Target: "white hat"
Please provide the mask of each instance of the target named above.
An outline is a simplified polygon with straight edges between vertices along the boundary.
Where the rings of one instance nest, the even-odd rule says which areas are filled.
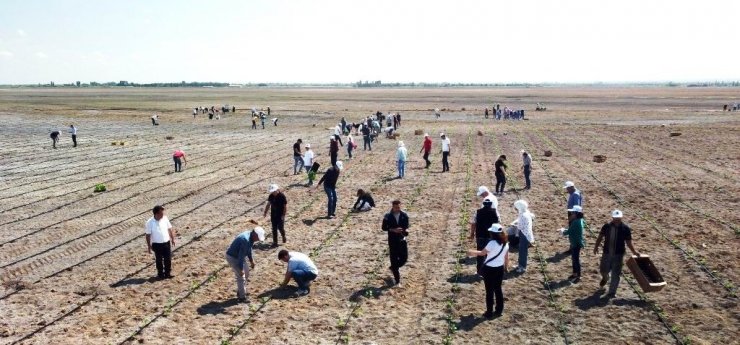
[[[343,163],[341,161],[337,161],[336,164],[337,168],[340,170],[344,169],[343,168]]]
[[[501,233],[503,228],[500,224],[496,223],[495,222],[488,230],[489,232],[500,233]]]
[[[424,137],[428,137],[429,135],[430,134],[426,133],[425,132]]]
[[[398,142],[397,146],[399,147],[403,147],[404,145],[403,141],[398,141]]]
[[[571,181],[566,181],[563,188],[575,187],[574,183]]]
[[[305,148],[310,148],[311,146],[311,145],[307,143],[305,146]]]
[[[333,136],[330,136],[330,140],[334,141],[335,140],[335,136],[331,135]]]
[[[445,133],[440,133],[440,137],[445,136]]]
[[[582,213],[583,211],[582,207],[579,205],[574,205],[572,208],[567,210],[569,212],[578,212]]]
[[[612,211],[611,215],[613,219],[614,218],[622,218],[623,216],[623,212],[617,209],[617,210]]]
[[[270,184],[268,190],[269,193],[272,193],[278,190],[279,188],[280,187],[276,184]]]
[[[478,186],[477,196],[480,196],[484,193],[488,193],[490,192],[488,188],[485,186],[480,186],[479,188]]]
[[[257,234],[259,241],[264,241],[265,239],[265,232],[263,228],[258,226],[253,229],[253,232]]]

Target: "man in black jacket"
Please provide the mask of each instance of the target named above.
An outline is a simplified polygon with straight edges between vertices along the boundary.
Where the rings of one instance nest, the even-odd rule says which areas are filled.
[[[340,172],[343,167],[342,162],[335,162],[337,163],[328,169],[327,169],[323,177],[321,178],[316,187],[317,188],[322,184],[324,184],[324,189],[327,195],[328,201],[328,207],[327,218],[331,219],[335,218],[336,206],[338,197],[336,191],[336,185]]]
[[[388,239],[390,259],[391,264],[390,269],[393,274],[396,286],[400,286],[400,267],[404,266],[408,257],[408,249],[406,239],[408,234],[409,218],[407,214],[401,210],[401,203],[399,199],[392,202],[392,210],[384,216],[382,224],[382,230],[388,232]]]
[[[491,239],[488,230],[494,223],[499,223],[499,219],[496,208],[493,208],[493,201],[490,199],[484,199],[482,208],[478,209],[475,216],[471,221],[470,234],[469,239],[475,239],[477,250],[481,250],[486,247],[486,246]],[[476,256],[477,263],[476,265],[478,274],[482,276],[482,271],[481,269],[486,258],[485,256]]]

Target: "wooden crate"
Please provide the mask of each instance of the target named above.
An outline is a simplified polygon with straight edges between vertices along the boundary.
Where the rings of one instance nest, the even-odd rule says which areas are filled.
[[[649,256],[641,255],[640,257],[632,256],[627,260],[627,265],[632,274],[644,292],[656,292],[662,290],[666,285],[666,283],[662,276],[653,263]]]
[[[548,151],[544,151],[544,156],[547,157],[551,157],[553,155],[552,151],[546,150]]]
[[[593,157],[593,161],[598,163],[602,163],[605,162],[607,157],[603,155],[596,155]]]
[[[683,133],[677,132],[671,132],[670,135],[672,137],[679,136]]]
[[[424,131],[419,129],[418,129],[414,131],[414,134],[417,135],[423,135],[424,133]]]

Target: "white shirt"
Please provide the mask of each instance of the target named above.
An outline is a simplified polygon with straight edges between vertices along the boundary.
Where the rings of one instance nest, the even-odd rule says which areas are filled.
[[[342,135],[340,126],[336,126],[334,129],[333,134],[336,135]]]
[[[317,268],[310,258],[306,255],[302,253],[298,252],[289,252],[290,258],[289,258],[287,270],[290,272],[297,270],[302,270],[309,271],[315,274],[319,273]]]
[[[485,249],[488,253],[484,262],[487,262],[486,266],[493,267],[500,267],[504,265],[505,258],[508,251],[508,243],[504,245],[504,249],[502,251],[501,248],[502,247],[496,240],[492,240],[486,245]],[[497,258],[489,262],[488,261],[491,258],[497,255],[501,251]]]
[[[533,230],[532,213],[528,211],[520,214],[517,220],[516,225],[517,229],[519,233],[526,237],[529,243],[534,243],[535,239],[534,240]]]
[[[151,243],[165,243],[170,241],[169,230],[172,226],[167,216],[163,216],[163,218],[158,221],[151,217],[146,223],[146,234],[151,236]]]
[[[408,156],[407,149],[404,147],[399,147],[397,150],[397,160],[400,161],[406,161]]]
[[[450,150],[450,140],[447,136],[445,139],[441,140],[442,146],[442,151],[445,152],[449,152]]]
[[[77,135],[77,128],[75,127],[70,127],[68,131],[70,133],[73,135]]]
[[[304,166],[312,166],[313,164],[314,153],[312,150],[308,150],[304,152],[303,157],[304,162]]]

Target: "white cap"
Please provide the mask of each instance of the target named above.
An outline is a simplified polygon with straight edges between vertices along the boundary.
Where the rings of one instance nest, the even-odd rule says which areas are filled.
[[[264,241],[265,239],[265,232],[263,228],[261,227],[255,227],[253,230],[253,232],[257,234],[259,241]]]
[[[341,161],[337,161],[336,164],[337,168],[340,170],[344,169],[343,168],[343,163]]]
[[[278,190],[279,188],[280,187],[276,184],[270,184],[268,190],[269,193],[272,193]]]
[[[425,132],[424,137],[428,137],[429,135],[430,134],[426,133]]]
[[[623,216],[623,212],[617,209],[617,210],[612,211],[611,215],[613,219],[614,218],[622,218]]]
[[[332,134],[332,136],[330,136],[330,140],[333,141],[335,140],[335,138]]]
[[[305,148],[310,148],[311,146],[311,145],[307,143],[305,146]]]
[[[501,233],[503,228],[500,224],[496,223],[495,222],[488,230],[489,232],[500,233]]]
[[[583,210],[581,206],[579,205],[574,205],[572,208],[567,210],[569,212],[578,212],[582,213]]]
[[[397,146],[399,147],[403,147],[404,145],[403,141],[398,141]]]
[[[440,137],[445,136],[445,133],[440,133]]]
[[[575,187],[574,183],[571,181],[566,181],[563,188]]]
[[[485,186],[480,186],[478,187],[477,196],[481,196],[484,193],[490,192],[488,188]]]

